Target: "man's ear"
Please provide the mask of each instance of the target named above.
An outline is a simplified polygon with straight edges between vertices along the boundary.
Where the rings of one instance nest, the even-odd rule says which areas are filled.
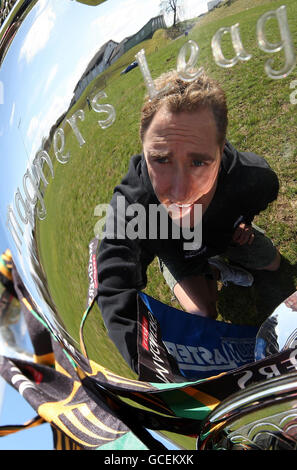
[[[220,148],[220,153],[221,157],[222,157],[226,142],[225,138]]]

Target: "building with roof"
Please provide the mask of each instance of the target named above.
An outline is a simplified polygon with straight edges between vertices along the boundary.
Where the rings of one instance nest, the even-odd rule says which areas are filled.
[[[223,0],[212,0],[207,3],[208,11],[210,11],[220,4]]]
[[[74,97],[72,101],[73,102],[77,101],[85,89],[93,80],[130,49],[143,41],[151,38],[156,30],[166,28],[166,24],[163,15],[159,15],[149,20],[138,32],[131,36],[124,39],[119,43],[112,40],[107,41],[100,49],[91,60],[82,76],[74,89]]]

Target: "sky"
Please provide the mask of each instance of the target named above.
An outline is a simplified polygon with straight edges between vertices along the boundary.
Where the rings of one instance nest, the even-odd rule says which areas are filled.
[[[0,69],[0,82],[5,86],[1,89],[0,112],[0,172],[6,176],[2,180],[0,202],[0,250],[1,254],[9,245],[6,236],[5,221],[7,206],[12,200],[17,186],[21,184],[22,178],[40,145],[41,141],[56,120],[68,107],[76,84],[92,57],[104,43],[111,39],[118,42],[142,28],[150,18],[158,15],[160,0],[108,0],[95,9],[69,0],[39,0],[29,16],[25,19],[16,35]],[[35,412],[19,393],[0,379],[0,424],[21,424],[35,416]],[[49,425],[45,424],[31,430],[26,430],[0,439],[0,450],[18,449],[23,450],[52,449],[52,437]],[[185,19],[195,17],[207,10],[207,0],[184,0],[183,10],[185,14]],[[28,273],[28,263],[25,254],[21,260],[23,272]],[[18,155],[20,158],[7,158],[11,155]],[[122,20],[129,17],[129,21]]]
[[[48,422],[35,428],[21,431],[11,435],[0,438],[0,450],[53,450],[53,444],[52,433]],[[4,383],[4,387],[0,385],[0,401],[1,399],[1,388],[3,389],[4,399],[0,416],[0,425],[15,424],[23,424],[33,418],[36,414],[34,410],[18,392]]]

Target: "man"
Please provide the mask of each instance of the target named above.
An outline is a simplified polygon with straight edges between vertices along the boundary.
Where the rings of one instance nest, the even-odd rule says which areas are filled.
[[[165,279],[183,308],[190,313],[216,318],[217,279],[246,286],[252,285],[253,277],[246,269],[278,270],[281,258],[273,243],[251,224],[254,216],[265,209],[269,203],[276,199],[278,192],[278,178],[263,158],[251,153],[239,153],[226,139],[227,121],[227,107],[224,92],[217,83],[203,74],[198,79],[188,82],[181,80],[176,72],[169,72],[156,81],[156,88],[161,91],[156,97],[147,99],[142,110],[140,132],[143,148],[143,154],[132,157],[127,175],[115,189],[110,206],[112,210],[106,221],[106,233],[100,245],[98,260],[99,292],[99,304],[105,324],[110,336],[132,369],[137,370],[137,292],[145,287],[147,282],[146,269],[156,255]],[[200,245],[186,250],[182,230],[179,238],[172,235],[176,226],[182,227],[184,220],[195,231],[201,221],[194,216],[199,205],[202,215],[202,237]],[[150,207],[157,204],[168,214],[168,238],[150,236]],[[138,203],[146,209],[146,216],[138,222],[146,236],[133,237],[128,235],[133,213],[126,209]],[[235,267],[228,264],[218,255],[222,255],[244,268]],[[125,210],[118,209],[120,197],[125,201]],[[121,234],[116,233],[115,227],[122,229]]]

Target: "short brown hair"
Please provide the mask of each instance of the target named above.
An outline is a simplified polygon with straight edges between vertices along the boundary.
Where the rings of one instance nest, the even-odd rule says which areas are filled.
[[[145,133],[157,111],[165,104],[171,112],[193,112],[206,107],[210,108],[213,113],[217,128],[218,142],[221,146],[225,140],[226,136],[228,121],[228,112],[226,98],[225,94],[218,82],[207,76],[204,72],[192,81],[185,81],[179,76],[177,71],[172,71],[162,75],[154,81],[155,86],[157,90],[162,90],[167,84],[168,90],[153,98],[147,96],[141,112],[140,131],[141,140],[143,140]]]

